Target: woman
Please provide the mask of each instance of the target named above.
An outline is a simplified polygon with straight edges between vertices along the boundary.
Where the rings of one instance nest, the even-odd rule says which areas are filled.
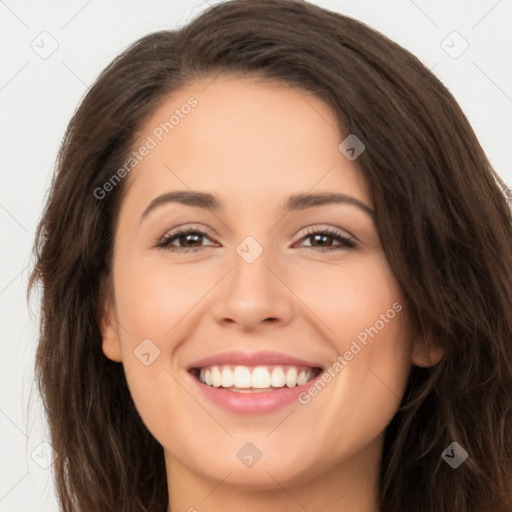
[[[504,512],[512,509],[512,291],[512,216],[495,174],[464,115],[447,89],[410,53],[362,23],[302,1],[240,0],[214,6],[180,30],[156,32],[137,41],[104,70],[72,118],[60,151],[57,171],[37,234],[36,264],[30,281],[43,286],[41,330],[36,369],[51,428],[57,489],[63,511],[267,510]]]

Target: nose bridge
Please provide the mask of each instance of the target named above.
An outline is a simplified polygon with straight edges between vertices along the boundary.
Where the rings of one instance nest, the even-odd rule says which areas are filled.
[[[274,286],[271,281],[275,278],[269,268],[276,259],[272,254],[272,250],[270,240],[272,236],[264,236],[260,234],[255,236],[251,235],[246,236],[235,248],[234,266],[232,280],[235,288],[239,287],[241,291],[254,297],[262,293],[268,293],[273,291]]]
[[[254,279],[267,281],[269,276],[266,274],[271,274],[266,265],[275,266],[277,261],[276,254],[273,253],[274,244],[273,239],[277,231],[274,229],[270,229],[271,224],[271,219],[267,218],[261,208],[256,203],[248,205],[245,203],[244,208],[237,210],[237,221],[235,224],[239,226],[239,231],[235,231],[233,238],[239,242],[234,247],[235,253],[233,262],[235,266],[234,273],[237,279],[241,278],[250,280]]]
[[[247,235],[235,248],[232,263],[232,272],[227,276],[228,281],[214,308],[218,322],[228,319],[239,324],[244,328],[255,325],[267,319],[271,319],[286,323],[290,320],[292,313],[291,293],[276,275],[281,274],[279,262],[280,258],[272,250],[272,232],[269,234],[260,229],[259,234]]]

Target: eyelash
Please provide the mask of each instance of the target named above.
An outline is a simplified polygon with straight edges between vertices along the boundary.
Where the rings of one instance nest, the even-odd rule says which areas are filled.
[[[171,246],[170,243],[176,239],[183,235],[193,234],[201,236],[205,236],[209,237],[209,232],[187,226],[179,229],[158,239],[156,246],[159,249],[168,250],[174,252],[196,252],[203,249],[205,246],[194,247],[190,248]],[[311,247],[313,246],[306,247],[310,249],[316,249],[322,252],[327,252],[348,249],[353,249],[357,248],[357,244],[352,240],[342,236],[341,232],[330,228],[327,228],[320,230],[312,228],[304,234],[304,235],[299,241],[318,234],[325,235],[342,244],[333,248]]]

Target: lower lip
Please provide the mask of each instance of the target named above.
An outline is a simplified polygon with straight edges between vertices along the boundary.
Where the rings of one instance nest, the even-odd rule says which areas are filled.
[[[291,388],[285,387],[267,392],[244,393],[229,391],[225,389],[212,387],[202,383],[202,382],[189,372],[187,372],[191,378],[199,388],[202,393],[215,404],[227,411],[245,415],[270,413],[278,410],[298,400],[298,396],[314,384],[316,380],[320,378],[323,372],[320,372],[316,377],[302,385]]]

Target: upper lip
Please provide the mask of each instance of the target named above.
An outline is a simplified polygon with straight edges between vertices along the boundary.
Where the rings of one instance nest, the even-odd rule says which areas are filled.
[[[315,368],[322,368],[322,365],[317,363],[300,359],[289,355],[276,352],[266,351],[254,352],[228,351],[209,356],[196,361],[189,365],[187,369],[189,370],[211,366],[215,365],[228,364],[246,366],[285,365],[310,367]]]

